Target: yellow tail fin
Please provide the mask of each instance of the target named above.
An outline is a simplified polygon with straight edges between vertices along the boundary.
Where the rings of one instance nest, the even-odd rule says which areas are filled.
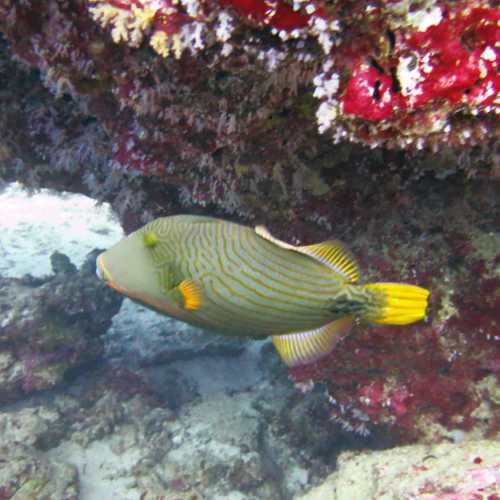
[[[376,292],[373,306],[369,308],[365,318],[375,323],[382,324],[404,325],[418,321],[425,318],[429,295],[429,291],[418,286],[398,283],[376,283],[363,286]]]

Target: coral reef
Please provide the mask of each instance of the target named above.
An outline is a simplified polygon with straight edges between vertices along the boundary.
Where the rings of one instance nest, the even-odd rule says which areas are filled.
[[[209,207],[218,211],[249,216],[278,211],[291,219],[319,199],[328,204],[332,192],[321,166],[338,166],[340,156],[348,164],[356,162],[364,149],[346,146],[344,141],[356,141],[371,147],[381,145],[401,149],[439,148],[444,145],[456,148],[455,162],[472,176],[479,169],[497,179],[499,164],[485,159],[484,152],[493,152],[498,131],[498,10],[492,1],[456,2],[441,0],[385,2],[277,2],[227,0],[209,3],[201,0],[165,1],[51,0],[45,3],[4,1],[0,7],[0,28],[9,43],[3,42],[0,73],[4,91],[1,97],[5,112],[0,119],[2,133],[0,178],[81,191],[111,201],[127,228],[161,211],[174,211],[182,207]],[[26,73],[10,58],[12,54],[35,70]],[[52,102],[45,88],[59,98]],[[285,200],[287,210],[277,209]]]
[[[418,445],[398,448],[383,451],[358,453],[346,452],[339,456],[338,470],[334,473],[320,486],[299,498],[302,500],[348,500],[354,498],[388,499],[393,498],[424,498],[430,500],[480,499],[497,500],[500,496],[500,476],[499,443],[492,441],[479,441],[461,444],[442,444],[431,446]]]
[[[79,369],[102,358],[104,348],[101,336],[110,327],[112,316],[118,312],[123,299],[101,285],[95,274],[95,264],[96,252],[91,252],[79,271],[64,254],[54,253],[51,258],[53,275],[42,278],[34,278],[28,275],[23,278],[0,278],[0,310],[2,314],[0,325],[0,402],[3,404],[34,392],[54,387],[69,375],[77,373]]]

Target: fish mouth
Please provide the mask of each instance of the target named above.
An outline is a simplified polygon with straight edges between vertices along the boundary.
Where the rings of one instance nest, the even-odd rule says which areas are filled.
[[[112,278],[110,273],[105,264],[104,253],[101,253],[96,259],[96,274],[105,284],[119,293],[129,297],[147,306],[151,304],[159,310],[172,315],[172,312],[166,305],[137,293],[132,293],[124,287],[118,285]]]
[[[100,254],[96,260],[96,273],[99,278],[104,281],[110,287],[118,291],[123,292],[123,289],[119,288],[113,280],[110,274],[105,265],[104,260],[104,254]]]
[[[101,280],[105,280],[104,271],[103,273],[101,261],[102,254],[100,254],[96,259],[96,273],[97,277]]]
[[[106,270],[103,260],[103,254],[101,254],[97,257],[96,262],[96,274],[100,280],[103,280],[107,282],[109,281],[109,274]]]
[[[124,295],[129,295],[128,289],[118,286],[117,284],[112,278],[110,273],[105,265],[104,258],[104,254],[100,254],[96,260],[96,273],[98,277],[102,280],[111,288]]]

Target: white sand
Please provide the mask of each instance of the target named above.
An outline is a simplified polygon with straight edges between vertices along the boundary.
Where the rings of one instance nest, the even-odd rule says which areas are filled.
[[[85,196],[67,193],[57,193],[44,189],[30,196],[18,183],[9,185],[0,195],[0,276],[17,277],[29,273],[35,276],[50,274],[50,254],[57,250],[68,255],[74,264],[79,266],[89,252],[95,248],[107,248],[124,236],[120,225],[114,220],[109,204],[96,205],[95,201]]]
[[[111,443],[113,438],[106,438],[100,441],[94,441],[87,448],[83,448],[79,445],[70,441],[63,442],[60,446],[49,451],[47,455],[60,461],[74,465],[78,471],[81,500],[95,500],[99,499],[140,500],[141,492],[136,486],[133,470],[141,457],[140,450],[132,448],[120,454],[116,454],[112,449]]]

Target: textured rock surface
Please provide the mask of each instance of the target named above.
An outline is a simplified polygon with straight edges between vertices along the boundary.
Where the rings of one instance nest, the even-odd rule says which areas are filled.
[[[13,496],[25,483],[39,487],[38,479],[43,471],[69,471],[65,485],[79,492],[78,500],[93,500],[106,497],[111,492],[122,500],[163,497],[171,499],[214,498],[269,500],[290,498],[324,477],[333,462],[339,437],[331,426],[328,432],[328,415],[324,408],[315,408],[314,399],[299,395],[287,379],[285,371],[265,349],[255,349],[239,357],[199,357],[133,372],[111,367],[95,371],[73,381],[61,390],[55,389],[0,411],[0,447],[5,450],[8,467],[0,463],[0,499],[31,498]],[[55,479],[43,485],[48,498],[77,498],[60,493],[62,486]],[[23,471],[12,477],[14,469]]]
[[[443,444],[431,446],[411,446],[382,451],[357,453],[347,452],[340,455],[338,462],[338,470],[326,479],[325,483],[299,498],[303,500],[350,500],[354,499],[377,500],[407,499],[450,500],[483,498],[493,500],[500,497],[500,441],[478,441],[460,444]]]
[[[54,253],[51,258],[53,275],[42,278],[34,278],[29,275],[23,278],[0,278],[0,310],[2,315],[0,322],[0,403],[11,401],[30,393],[50,388],[58,384],[68,375],[82,367],[101,358],[104,350],[101,336],[110,327],[112,316],[118,312],[122,298],[102,284],[95,275],[95,259],[98,252],[91,252],[79,271],[64,254]]]
[[[0,467],[0,499],[7,499],[23,500],[40,499],[79,500],[79,495],[77,469],[56,459],[49,459],[44,455],[25,445],[18,443],[6,446],[2,443],[0,447],[1,462]]]

